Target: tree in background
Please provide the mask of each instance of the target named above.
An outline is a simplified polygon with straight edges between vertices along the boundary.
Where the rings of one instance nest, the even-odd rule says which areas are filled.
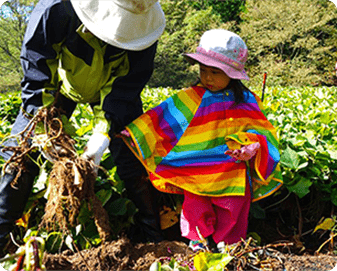
[[[161,4],[165,13],[167,20],[167,25],[166,30],[160,41],[158,52],[156,59],[156,70],[150,82],[150,86],[169,86],[178,88],[195,79],[196,74],[182,57],[182,53],[195,49],[200,37],[204,31],[218,27],[223,27],[223,22],[230,20],[239,20],[239,14],[244,4],[245,0],[227,0],[223,1],[211,0],[186,1],[180,0],[161,0]],[[19,56],[22,42],[30,12],[38,0],[10,0],[4,3],[4,7],[0,11],[0,31],[1,35],[0,46],[0,75],[3,79],[0,85],[0,91],[6,91],[11,88],[18,89],[22,74]]]
[[[0,33],[1,37],[0,42],[0,75],[3,79],[1,83],[7,85],[6,87],[2,86],[2,88],[12,88],[16,89],[19,87],[18,83],[21,79],[22,73],[20,62],[20,53],[24,35],[26,28],[29,15],[34,5],[38,1],[34,0],[11,0],[4,3],[0,10]]]
[[[206,8],[212,7],[212,12],[220,16],[222,22],[225,23],[231,21],[241,22],[240,14],[245,8],[245,4],[246,0],[196,0],[198,1],[192,0],[187,0],[186,3],[197,10],[208,9]]]
[[[246,0],[246,12],[240,17],[244,20],[240,25],[241,35],[246,42],[250,51],[248,63],[249,75],[260,80],[262,76],[256,76],[268,71],[268,83],[273,84],[289,86],[293,86],[314,85],[329,81],[333,75],[334,67],[337,57],[336,51],[337,47],[337,32],[336,28],[337,10],[334,4],[329,1],[313,0],[302,1],[292,0],[285,0],[281,1],[275,0]]]
[[[220,16],[221,10],[229,7],[231,3],[245,3],[241,0],[228,0],[223,2],[219,1],[197,1],[175,0],[161,0],[161,4],[166,17],[167,26],[164,33],[160,39],[157,53],[155,61],[155,68],[154,73],[149,83],[150,86],[160,86],[178,88],[189,85],[196,80],[197,72],[195,66],[191,67],[181,54],[194,51],[198,45],[201,35],[207,30],[214,28],[222,28],[229,29],[235,24],[222,23],[225,18],[235,18],[241,9],[237,8],[235,12],[228,10],[224,15],[225,17]],[[213,9],[217,5],[218,10]]]
[[[247,85],[252,86],[260,86],[262,81],[262,74],[268,71],[268,85],[302,86],[307,85],[333,84],[334,78],[334,66],[337,59],[337,10],[332,2],[324,0],[309,0],[305,1],[293,0],[280,1],[276,0],[248,0],[244,1],[234,0],[217,1],[213,0],[201,1],[183,0],[162,0],[161,3],[167,19],[167,26],[164,34],[161,38],[159,44],[154,75],[149,82],[150,86],[170,86],[174,88],[179,88],[190,84],[196,76],[195,67],[190,67],[182,56],[183,52],[194,50],[203,32],[212,28],[224,28],[235,32],[244,38],[249,48],[249,59],[247,63],[247,69],[252,80]]]
[[[183,57],[183,53],[195,50],[203,33],[207,30],[214,28],[221,28],[233,31],[243,37],[249,48],[249,59],[247,63],[247,67],[251,80],[248,85],[252,86],[261,85],[263,71],[268,71],[268,85],[303,85],[334,84],[334,68],[337,57],[337,10],[332,2],[325,0],[309,0],[305,1],[293,0],[198,0],[160,0],[167,20],[167,27],[159,42],[158,50],[155,61],[155,71],[149,83],[151,87],[161,86],[166,87],[180,88],[191,84],[196,79],[197,73],[196,66],[191,67]],[[0,75],[2,79],[0,83],[0,91],[12,89],[19,89],[19,83],[22,77],[19,57],[23,38],[30,12],[38,0],[11,0],[4,3],[3,7],[0,11]]]

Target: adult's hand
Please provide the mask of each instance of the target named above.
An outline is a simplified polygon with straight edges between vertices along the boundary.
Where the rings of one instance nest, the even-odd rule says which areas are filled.
[[[92,161],[97,165],[99,165],[104,152],[108,147],[110,142],[110,139],[105,135],[101,133],[94,133],[90,138],[86,145],[84,149],[84,154],[83,152],[82,157]]]

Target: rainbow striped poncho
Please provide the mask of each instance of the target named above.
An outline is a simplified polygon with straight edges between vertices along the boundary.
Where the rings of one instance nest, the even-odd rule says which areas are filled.
[[[237,196],[244,195],[247,177],[252,181],[253,201],[266,197],[276,191],[282,184],[282,178],[279,163],[280,158],[275,129],[265,116],[262,110],[262,102],[253,92],[245,91],[245,102],[235,106],[233,91],[227,90],[223,93],[213,93],[206,89],[199,86],[195,86],[181,91],[169,98],[158,106],[146,112],[126,127],[132,137],[123,137],[123,139],[149,172],[151,181],[157,189],[164,192],[182,194],[186,190],[197,195],[217,197],[222,196]],[[249,162],[239,161],[224,154],[226,150],[238,148],[258,141],[261,147],[256,155]]]

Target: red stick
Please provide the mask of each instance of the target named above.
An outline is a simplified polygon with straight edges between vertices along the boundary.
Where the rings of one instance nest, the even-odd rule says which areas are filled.
[[[261,101],[265,100],[264,99],[265,89],[267,74],[267,72],[265,72],[263,76],[263,80],[262,93]]]

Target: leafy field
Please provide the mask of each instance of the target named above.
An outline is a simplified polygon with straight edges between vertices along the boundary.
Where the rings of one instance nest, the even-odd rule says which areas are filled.
[[[293,192],[301,198],[308,194],[311,186],[314,186],[320,191],[324,193],[323,201],[330,201],[337,206],[337,140],[336,136],[337,128],[337,109],[336,88],[332,87],[310,88],[276,88],[269,90],[271,92],[266,102],[267,114],[268,119],[279,129],[280,147],[282,151],[282,162],[285,185],[289,191]]]
[[[267,88],[264,103],[268,119],[277,127],[282,155],[281,159],[284,181],[284,187],[267,202],[253,206],[252,213],[254,218],[265,219],[269,205],[278,206],[291,197],[295,198],[298,204],[297,208],[299,212],[295,218],[295,224],[291,225],[292,235],[297,237],[300,243],[302,236],[302,227],[306,222],[310,225],[308,229],[312,234],[316,225],[320,225],[315,230],[328,232],[328,237],[333,244],[333,237],[337,234],[335,210],[337,203],[337,140],[336,136],[337,120],[337,103],[335,87],[305,87],[301,88],[281,87]],[[63,236],[58,232],[48,232],[37,229],[44,211],[46,186],[48,173],[51,167],[50,163],[46,163],[41,166],[41,173],[35,184],[32,197],[27,205],[24,218],[19,221],[14,234],[17,243],[21,244],[32,236],[39,236],[44,238],[47,252],[54,253],[67,249],[88,249],[99,245],[101,241],[91,217],[91,212],[85,202],[82,207],[78,219],[78,225],[72,229],[69,235]],[[101,164],[106,171],[100,170],[95,187],[95,192],[108,212],[114,239],[118,239],[123,232],[133,223],[132,217],[137,211],[131,200],[125,197],[123,183],[115,173],[115,169],[108,152],[104,154]],[[89,107],[82,105],[77,107],[71,119],[71,125],[67,125],[67,129],[76,141],[76,148],[80,154],[88,138],[93,124],[93,118]],[[8,93],[1,96],[0,109],[0,139],[2,140],[9,134],[11,126],[20,107],[20,98],[19,93]],[[154,107],[177,90],[169,88],[146,88],[142,95],[145,110]],[[180,200],[172,196],[171,204]],[[316,249],[325,241],[321,239]],[[329,223],[321,223],[325,217]],[[330,251],[334,251],[334,247],[330,247]],[[259,96],[262,92],[256,91]],[[324,210],[317,210],[322,208],[324,204]],[[313,217],[312,213],[318,214]],[[262,238],[261,243],[266,241]],[[303,244],[302,250],[306,248]]]

